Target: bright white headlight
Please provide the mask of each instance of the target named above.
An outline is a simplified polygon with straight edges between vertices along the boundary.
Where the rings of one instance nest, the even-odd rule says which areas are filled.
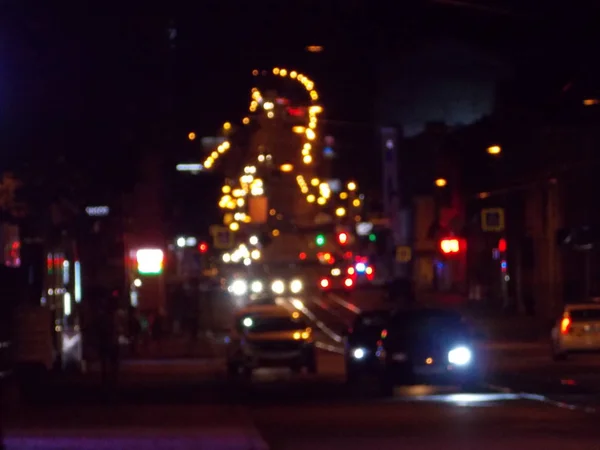
[[[361,348],[356,348],[352,350],[352,357],[357,360],[361,360],[362,359],[366,356],[366,352],[365,349]]]
[[[303,284],[300,279],[295,279],[291,281],[290,286],[290,291],[294,294],[296,294],[303,290]]]
[[[466,347],[461,346],[453,349],[448,353],[448,360],[450,364],[458,365],[460,366],[467,365],[471,361],[472,355],[471,351]]]
[[[242,296],[246,294],[248,289],[247,283],[243,280],[235,280],[229,287],[228,289],[231,294],[238,296]]]
[[[262,292],[263,288],[263,283],[257,280],[255,281],[253,281],[250,288],[252,292],[257,294]]]
[[[271,287],[272,291],[276,294],[283,294],[285,290],[285,285],[283,281],[281,280],[276,280],[272,283]]]

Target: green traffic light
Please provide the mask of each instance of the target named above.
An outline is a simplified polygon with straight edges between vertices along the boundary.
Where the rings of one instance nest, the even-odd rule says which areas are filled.
[[[376,235],[374,233],[370,233],[372,234],[369,234],[369,241],[374,242],[376,241]]]
[[[317,246],[321,247],[321,246],[325,245],[326,240],[324,235],[323,234],[319,234],[318,236],[317,234],[315,241]]]

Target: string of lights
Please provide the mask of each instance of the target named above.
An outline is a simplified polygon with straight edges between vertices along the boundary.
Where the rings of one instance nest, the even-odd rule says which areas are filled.
[[[222,195],[219,201],[219,208],[230,211],[226,214],[225,221],[231,231],[236,232],[240,230],[242,223],[251,223],[251,218],[247,210],[248,206],[247,197],[264,196],[264,180],[260,177],[259,168],[265,163],[269,163],[273,160],[273,155],[260,153],[257,157],[256,161],[244,167],[243,172],[235,183],[228,182],[222,186]],[[318,117],[323,111],[323,107],[315,103],[319,98],[314,82],[307,76],[294,70],[289,71],[284,68],[275,67],[271,71],[272,75],[283,78],[288,78],[301,84],[308,94],[311,103],[307,110],[308,114],[307,122],[304,126],[296,125],[292,127],[292,131],[303,136],[301,151],[301,162],[306,166],[313,164],[313,142],[317,139]],[[299,188],[308,203],[314,203],[320,206],[326,206],[332,197],[331,188],[327,182],[322,181],[315,177],[308,184],[303,175],[298,174],[296,180]],[[248,108],[250,113],[256,113],[260,107],[269,118],[273,118],[275,105],[271,102],[265,100],[258,88],[254,87],[251,91],[251,100]],[[230,139],[226,139],[206,158],[203,164],[204,169],[210,170],[221,155],[225,154],[231,147]],[[355,197],[349,199],[348,191],[339,192],[339,200],[351,200],[351,205],[356,208],[360,207],[361,203],[360,199]],[[292,163],[281,164],[280,171],[293,173],[296,169]],[[232,125],[229,121],[222,126],[226,137],[232,132]],[[334,211],[338,217],[343,217],[347,210],[344,206],[340,206]],[[346,189],[354,193],[357,189],[356,182],[349,182]],[[254,76],[267,75],[268,72],[255,69],[252,73]],[[250,117],[245,117],[241,121],[242,125],[249,125],[251,121]]]

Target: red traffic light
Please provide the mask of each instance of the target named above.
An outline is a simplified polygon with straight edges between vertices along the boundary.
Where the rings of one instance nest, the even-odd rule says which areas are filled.
[[[454,253],[458,253],[460,250],[460,244],[458,239],[454,238],[447,238],[449,239],[445,239],[441,240],[440,245],[441,251],[445,254]]]
[[[201,242],[198,246],[199,251],[202,253],[206,253],[208,250],[208,244],[205,242]]]
[[[348,234],[344,232],[338,234],[338,242],[343,245],[345,245],[348,241]]]
[[[502,238],[501,238],[498,243],[498,250],[501,252],[505,252],[507,249],[507,244],[506,239]]]

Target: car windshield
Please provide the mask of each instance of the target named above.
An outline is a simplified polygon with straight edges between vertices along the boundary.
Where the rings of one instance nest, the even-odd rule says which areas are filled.
[[[430,311],[405,312],[396,314],[391,321],[391,327],[394,335],[415,338],[443,338],[448,336],[467,335],[469,331],[461,316],[457,314],[434,310]]]
[[[355,322],[355,331],[366,331],[375,329],[380,330],[385,327],[389,318],[389,314],[385,312],[378,312],[374,313],[369,313],[361,315]]]

